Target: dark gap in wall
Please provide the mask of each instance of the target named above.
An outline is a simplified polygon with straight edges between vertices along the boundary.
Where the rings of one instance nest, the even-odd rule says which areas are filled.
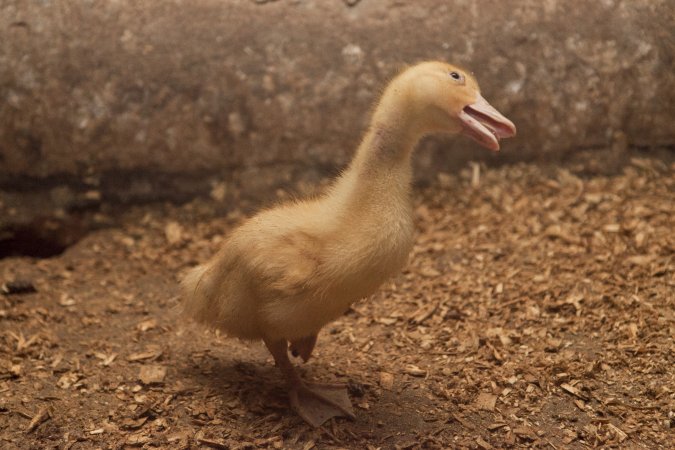
[[[52,240],[37,236],[27,229],[16,231],[11,237],[0,240],[0,259],[8,257],[24,256],[40,258],[48,258],[62,254],[67,247],[63,243],[56,240]]]
[[[38,258],[48,258],[60,255],[68,248],[80,240],[87,232],[76,219],[67,221],[50,218],[37,219],[26,225],[17,225],[0,230],[0,259],[10,257],[24,256]]]

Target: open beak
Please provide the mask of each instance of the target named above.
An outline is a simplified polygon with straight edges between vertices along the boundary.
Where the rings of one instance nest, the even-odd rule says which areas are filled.
[[[463,126],[462,133],[473,139],[485,147],[495,151],[499,151],[499,139],[515,136],[516,132],[516,128],[514,124],[500,113],[493,107],[478,93],[476,101],[472,104],[465,106],[458,116]]]

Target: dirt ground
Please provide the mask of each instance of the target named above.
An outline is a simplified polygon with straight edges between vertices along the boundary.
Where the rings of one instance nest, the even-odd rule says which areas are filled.
[[[6,291],[35,288],[37,292],[0,294],[0,447],[9,449],[170,448],[366,449],[461,448],[675,448],[675,316],[675,180],[673,163],[636,156],[615,174],[603,175],[570,163],[562,168],[515,165],[490,170],[473,164],[456,175],[440,174],[436,184],[415,191],[418,238],[408,269],[323,331],[313,359],[301,367],[305,378],[349,383],[357,420],[333,419],[320,429],[311,429],[288,409],[282,379],[261,343],[232,340],[180,320],[176,282],[181,272],[212,254],[223,237],[254,205],[241,205],[223,218],[215,218],[213,202],[197,201],[181,206],[162,205],[130,210],[120,216],[121,226],[93,232],[60,256],[48,259],[8,258],[0,261],[0,279]]]

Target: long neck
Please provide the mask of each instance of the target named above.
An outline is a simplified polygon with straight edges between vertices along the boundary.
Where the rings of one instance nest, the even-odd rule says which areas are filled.
[[[335,186],[335,194],[350,204],[357,203],[364,206],[371,201],[375,203],[408,199],[412,175],[411,162],[411,153],[420,136],[415,132],[410,120],[411,112],[407,109],[403,98],[396,92],[387,90],[374,113],[371,123],[348,168]]]
[[[406,108],[405,98],[393,89],[387,89],[374,113],[369,127],[350,165],[349,170],[355,170],[373,175],[374,173],[389,172],[393,169],[402,166],[410,167],[410,159],[412,151],[420,136],[413,132],[411,121],[411,112]]]

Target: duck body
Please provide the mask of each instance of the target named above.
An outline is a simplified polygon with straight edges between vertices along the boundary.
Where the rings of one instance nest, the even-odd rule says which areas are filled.
[[[322,327],[342,315],[353,302],[370,295],[387,279],[399,272],[405,265],[414,241],[413,218],[409,187],[410,164],[402,164],[387,170],[370,174],[360,182],[355,180],[363,177],[358,168],[350,167],[334,184],[324,196],[308,201],[302,201],[263,211],[245,222],[231,233],[217,255],[208,264],[194,268],[183,283],[193,289],[184,306],[187,312],[201,322],[224,331],[231,336],[247,339],[282,338],[291,341],[317,334]]]
[[[467,135],[489,149],[499,150],[499,138],[514,136],[516,127],[483,99],[473,76],[456,67],[442,62],[426,62],[406,69],[390,82],[375,109],[368,129],[349,166],[324,195],[313,199],[282,205],[260,212],[232,231],[211,261],[191,269],[182,282],[185,313],[199,322],[221,330],[234,337],[263,340],[288,383],[290,404],[302,418],[313,426],[319,426],[331,417],[341,416],[354,417],[345,386],[307,383],[300,378],[288,356],[288,350],[307,361],[311,355],[321,328],[344,313],[353,302],[370,295],[388,278],[396,274],[406,263],[414,237],[411,198],[411,153],[422,135],[439,132]]]

